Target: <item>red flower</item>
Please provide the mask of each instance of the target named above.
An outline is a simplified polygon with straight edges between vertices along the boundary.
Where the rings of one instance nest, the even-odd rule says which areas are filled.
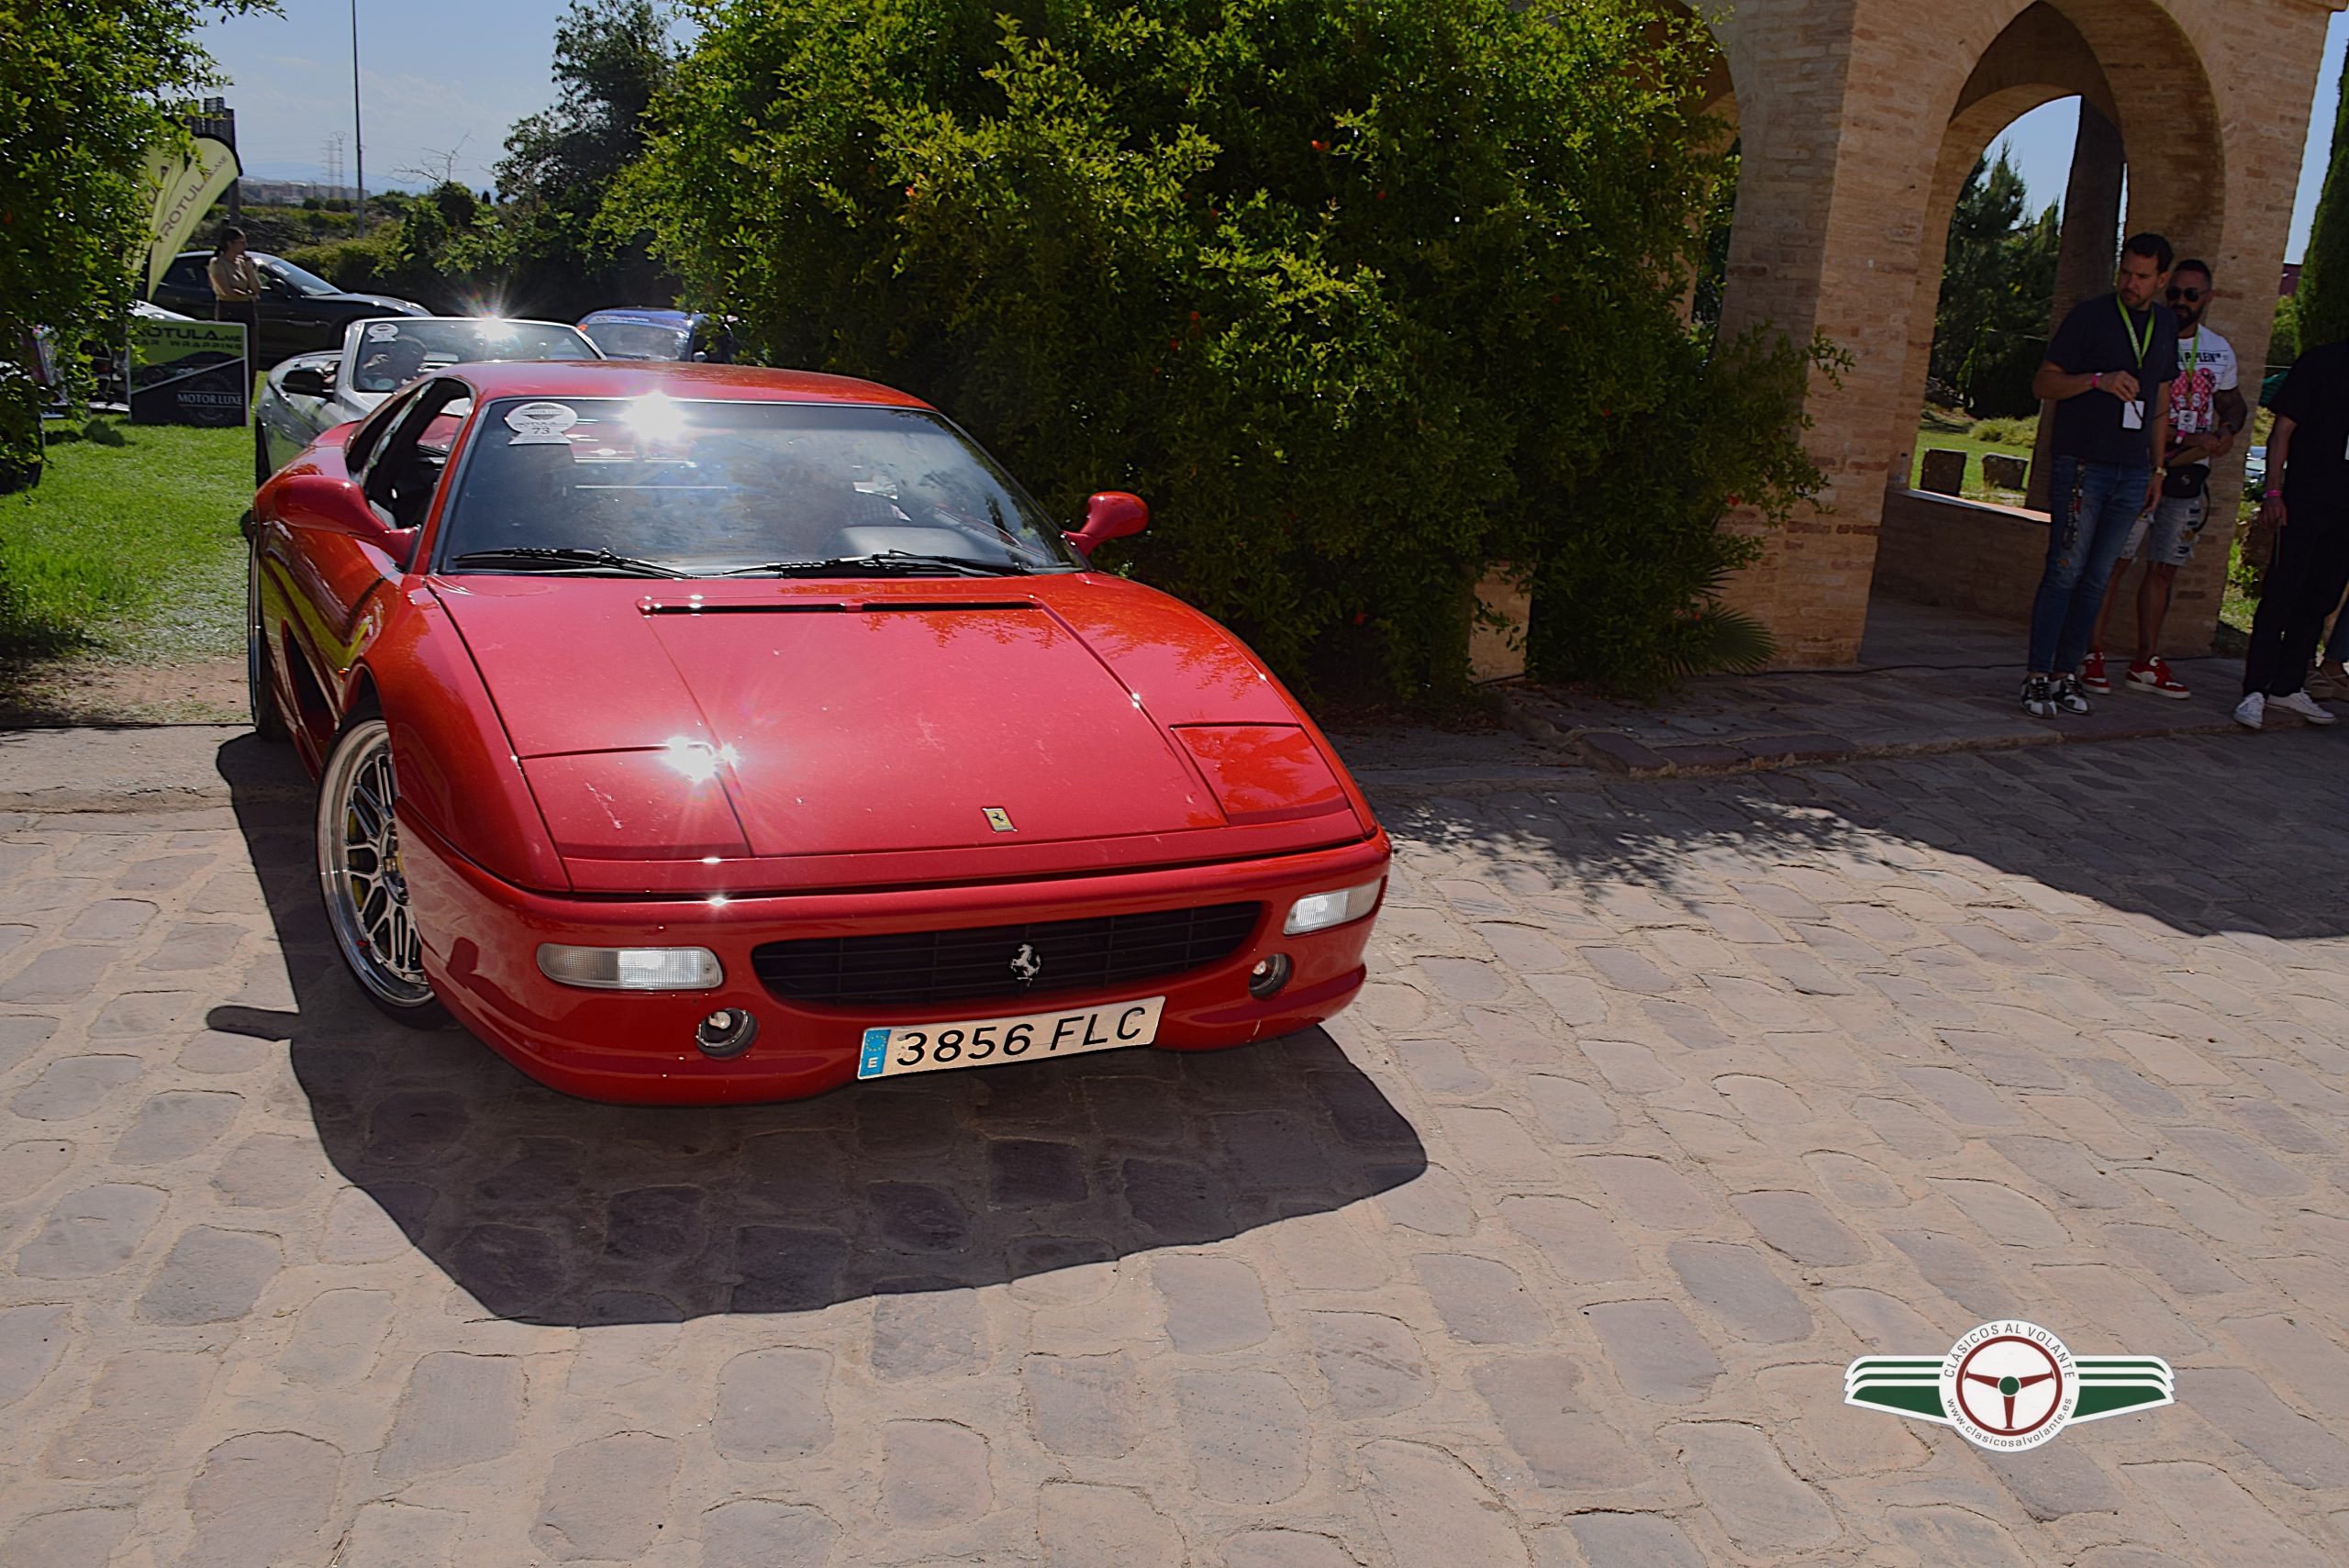
[[[1318,152],[1326,150],[1325,143],[1319,139],[1311,139],[1309,144],[1312,150]]]

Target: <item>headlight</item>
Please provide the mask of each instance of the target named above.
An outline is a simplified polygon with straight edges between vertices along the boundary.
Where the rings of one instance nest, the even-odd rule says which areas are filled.
[[[1345,924],[1369,915],[1376,905],[1383,884],[1383,878],[1354,887],[1309,895],[1297,900],[1286,916],[1283,928],[1285,934],[1295,936]]]
[[[541,943],[537,951],[537,963],[545,976],[561,984],[587,988],[656,991],[712,989],[724,982],[723,969],[716,954],[704,948],[601,948]]]

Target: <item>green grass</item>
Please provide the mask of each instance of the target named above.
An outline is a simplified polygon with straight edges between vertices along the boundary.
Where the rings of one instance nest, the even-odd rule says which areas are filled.
[[[2023,506],[2023,492],[1988,486],[1984,478],[1980,458],[1987,453],[2003,453],[2031,460],[2035,420],[1984,421],[2012,432],[2014,439],[1987,439],[1974,434],[1974,422],[1930,409],[1923,419],[1913,452],[1909,484],[1916,488],[1921,477],[1924,452],[1930,448],[1964,450],[1968,458],[1962,490],[1965,499],[2008,506]]]
[[[0,497],[0,656],[12,662],[71,653],[154,663],[229,657],[242,651],[244,547],[237,524],[251,499],[251,438],[246,430],[144,427],[99,420],[88,438],[52,443],[42,483],[28,491]]]

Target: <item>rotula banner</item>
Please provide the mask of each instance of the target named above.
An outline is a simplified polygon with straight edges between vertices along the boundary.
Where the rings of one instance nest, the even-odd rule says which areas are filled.
[[[242,323],[134,319],[130,324],[129,406],[132,423],[239,428],[246,424],[250,384],[245,330]]]
[[[150,199],[150,245],[146,259],[146,293],[151,296],[166,268],[216,200],[240,173],[237,155],[228,144],[212,137],[195,137],[186,144],[157,147],[150,152],[145,175]]]

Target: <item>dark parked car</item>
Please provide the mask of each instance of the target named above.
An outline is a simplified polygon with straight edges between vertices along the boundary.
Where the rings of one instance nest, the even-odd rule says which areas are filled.
[[[735,344],[729,317],[660,307],[615,307],[590,312],[577,325],[611,359],[731,362],[735,355]]]
[[[260,339],[255,358],[264,366],[297,353],[340,348],[347,325],[359,319],[430,314],[420,305],[389,296],[347,293],[324,279],[278,257],[256,251],[250,253],[262,279],[262,291],[258,303]],[[152,298],[158,306],[203,319],[214,317],[214,298],[206,274],[210,250],[181,252],[169,266]]]

